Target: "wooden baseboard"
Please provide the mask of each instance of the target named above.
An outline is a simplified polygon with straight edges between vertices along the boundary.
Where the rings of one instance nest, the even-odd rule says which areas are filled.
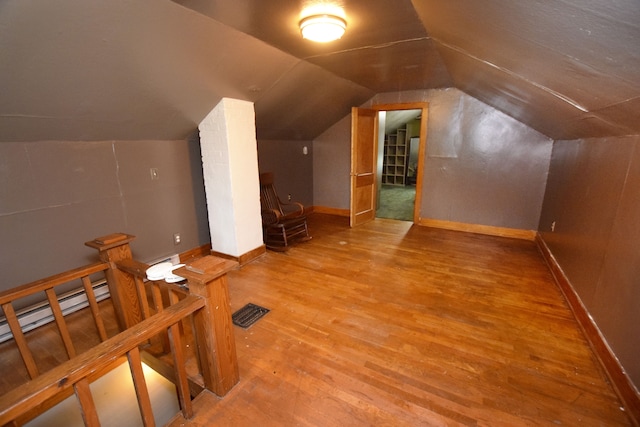
[[[245,265],[253,260],[266,253],[266,245],[262,245],[250,251],[239,256],[234,256],[211,250],[208,254],[219,257],[236,261],[241,266]]]
[[[418,220],[418,225],[451,230],[456,231],[470,232],[472,233],[520,239],[534,241],[536,237],[537,232],[532,230],[525,230],[491,226],[456,222],[422,218]]]
[[[239,256],[234,256],[211,250],[211,244],[206,244],[201,246],[184,252],[179,254],[180,262],[185,263],[196,258],[200,258],[204,256],[211,255],[235,261],[241,266],[253,260],[266,253],[266,246],[264,245],[258,247],[246,253]]]
[[[343,209],[327,207],[319,206],[314,206],[311,208],[311,212],[316,213],[328,214],[333,215],[345,217],[349,217],[350,215],[350,210],[348,209]]]
[[[195,258],[200,258],[204,256],[209,255],[211,251],[211,244],[206,244],[199,247],[197,247],[179,254],[180,262],[185,263]]]
[[[640,426],[640,394],[629,378],[600,331],[597,325],[591,317],[571,283],[558,263],[541,235],[537,233],[535,241],[551,272],[557,284],[564,296],[591,347],[618,395],[622,401],[628,414],[636,426]]]

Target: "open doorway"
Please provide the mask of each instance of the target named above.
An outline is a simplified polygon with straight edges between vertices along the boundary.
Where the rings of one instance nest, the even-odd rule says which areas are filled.
[[[380,143],[378,139],[383,138],[386,126],[386,116],[390,111],[409,110],[416,110],[420,112],[417,162],[416,169],[411,174],[398,172],[398,182],[411,180],[415,179],[415,192],[412,221],[416,223],[420,221],[423,167],[425,152],[427,128],[428,103],[422,102],[417,103],[374,105],[371,109],[352,107],[351,160],[350,182],[351,186],[350,199],[350,225],[354,227],[375,219],[378,208],[383,177],[384,159],[384,142]],[[404,146],[404,152],[408,155],[411,151],[410,142]],[[391,182],[387,176],[387,183]],[[396,180],[394,175],[394,185]]]
[[[416,193],[421,138],[423,108],[414,108],[412,109],[398,109],[380,110],[378,120],[379,125],[378,140],[378,175],[376,217],[407,221],[414,221],[414,214],[416,210]],[[403,108],[404,106],[399,105],[392,108]]]

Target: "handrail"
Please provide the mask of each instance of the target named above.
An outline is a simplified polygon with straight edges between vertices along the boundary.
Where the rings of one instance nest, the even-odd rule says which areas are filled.
[[[104,262],[97,262],[86,266],[80,267],[42,279],[0,292],[0,304],[4,304],[45,290],[71,281],[100,272],[105,271],[109,268],[109,264]]]
[[[222,397],[240,380],[232,322],[226,273],[238,265],[235,261],[206,255],[193,261],[176,271],[178,275],[187,278],[188,288],[159,281],[146,281],[147,265],[133,260],[129,243],[135,237],[122,234],[113,234],[84,244],[97,249],[101,262],[78,268],[0,293],[0,303],[24,363],[32,380],[0,397],[0,425],[19,423],[31,418],[48,406],[73,393],[77,396],[86,425],[96,425],[97,416],[88,383],[106,372],[126,354],[129,363],[144,426],[153,425],[151,407],[142,369],[139,346],[148,341],[160,339],[165,354],[172,354],[175,375],[169,375],[176,386],[181,409],[185,418],[191,418],[192,407],[180,326],[189,327],[193,331],[199,374],[203,387]],[[13,307],[13,300],[41,291],[45,292],[70,360],[40,375]],[[81,278],[102,343],[80,355],[76,355],[54,286]],[[89,275],[104,271],[118,325],[122,332],[112,338],[107,338]],[[153,309],[148,305],[150,296],[153,300]]]
[[[100,262],[80,267],[23,285],[0,293],[0,306],[3,310],[4,314],[30,378],[34,379],[39,375],[39,371],[20,325],[17,315],[13,306],[13,302],[19,299],[45,291],[48,302],[53,314],[61,338],[68,356],[70,359],[76,356],[76,350],[71,339],[58,298],[54,290],[56,286],[80,279],[83,285],[85,292],[101,342],[107,339],[106,331],[104,325],[92,287],[89,276],[96,273],[107,271],[111,266],[105,262]]]
[[[133,259],[125,259],[116,262],[115,264],[119,270],[128,274],[138,280],[145,280],[147,277],[146,270],[151,266],[147,264]],[[188,290],[173,283],[169,283],[164,280],[155,281],[151,280],[150,282],[158,287],[172,291],[182,295],[188,294]]]
[[[0,425],[5,425],[26,413],[32,408],[61,392],[73,387],[83,403],[88,401],[89,408],[83,407],[83,411],[95,412],[95,408],[91,408],[91,399],[86,398],[86,385],[87,377],[95,371],[99,370],[124,355],[128,355],[130,361],[139,362],[138,346],[164,330],[170,329],[184,318],[201,309],[205,306],[205,300],[199,296],[190,295],[159,313],[126,330],[78,356],[41,375],[32,381],[17,388],[0,397]],[[184,364],[178,364],[174,367],[184,370]],[[178,371],[176,377],[184,377],[184,373]],[[182,403],[189,398],[181,398]],[[182,353],[177,348],[175,353]]]
[[[147,292],[145,288],[145,282],[147,278],[146,272],[150,265],[130,258],[117,261],[114,263],[118,270],[131,276],[134,284],[141,312],[142,318],[147,319],[153,314],[147,299]],[[162,295],[162,290],[167,291],[168,301],[169,304],[173,304],[179,300],[179,296],[189,295],[187,290],[175,284],[169,283],[163,280],[156,281],[148,280],[149,289],[153,302],[155,313],[163,311],[165,305]],[[151,340],[157,342],[161,346],[165,353],[169,352],[170,348],[167,334],[164,333]]]

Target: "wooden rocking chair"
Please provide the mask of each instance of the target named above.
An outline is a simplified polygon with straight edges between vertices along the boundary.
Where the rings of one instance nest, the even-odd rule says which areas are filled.
[[[273,173],[260,173],[260,195],[263,233],[264,241],[268,249],[279,251],[284,251],[288,250],[291,244],[296,241],[309,241],[311,237],[308,232],[306,217],[304,213],[304,206],[297,202],[283,203],[278,196],[275,188]]]

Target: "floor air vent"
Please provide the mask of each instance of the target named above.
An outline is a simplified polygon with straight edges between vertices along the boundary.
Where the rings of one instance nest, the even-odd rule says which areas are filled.
[[[232,316],[232,320],[234,324],[242,328],[247,329],[263,316],[270,311],[270,310],[251,303],[249,303],[242,308],[235,312]]]

